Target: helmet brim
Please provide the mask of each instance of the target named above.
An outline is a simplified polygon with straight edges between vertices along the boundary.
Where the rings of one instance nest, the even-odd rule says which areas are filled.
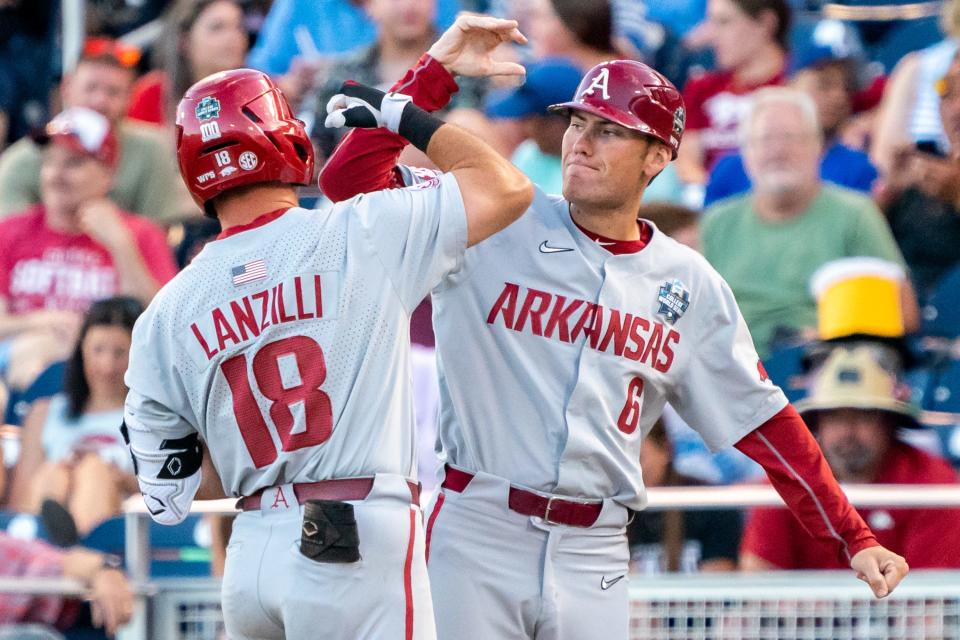
[[[578,111],[588,113],[651,137],[667,145],[672,150],[672,159],[676,159],[677,153],[670,141],[665,140],[643,121],[636,117],[614,108],[603,105],[596,105],[575,101],[566,102],[550,105],[548,111],[555,114],[569,115],[571,111]]]

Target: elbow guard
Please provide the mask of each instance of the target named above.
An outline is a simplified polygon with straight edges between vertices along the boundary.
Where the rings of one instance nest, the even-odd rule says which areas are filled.
[[[164,439],[148,431],[130,427],[125,423],[120,429],[129,446],[140,489],[151,517],[161,524],[171,525],[181,523],[188,514],[194,497],[200,485],[203,450],[198,433],[192,433],[180,438]]]

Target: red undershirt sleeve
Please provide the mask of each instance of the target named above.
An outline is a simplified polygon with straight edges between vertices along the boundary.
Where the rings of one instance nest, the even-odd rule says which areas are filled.
[[[844,566],[849,566],[851,558],[863,549],[879,545],[874,535],[840,489],[818,445],[800,416],[790,404],[735,444],[736,448],[760,464],[766,472],[772,484],[795,516],[812,536],[834,552]]]
[[[319,177],[319,185],[324,194],[334,202],[346,200],[360,193],[405,186],[397,166],[398,158],[408,142],[402,137],[385,129],[354,129],[348,133],[335,149],[326,163]],[[390,90],[410,95],[416,105],[428,111],[436,111],[446,106],[458,88],[453,76],[439,63],[425,53],[420,59]]]

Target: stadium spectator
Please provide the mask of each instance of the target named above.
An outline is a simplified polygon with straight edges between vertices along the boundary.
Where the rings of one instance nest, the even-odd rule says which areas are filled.
[[[0,151],[35,127],[43,125],[49,118],[47,107],[50,86],[54,79],[55,55],[54,51],[55,25],[58,18],[58,7],[55,3],[43,2],[27,2],[23,0],[2,0],[0,4]]]
[[[239,2],[228,0],[177,0],[164,16],[164,30],[154,52],[156,70],[147,73],[134,84],[127,114],[129,118],[159,125],[172,124],[177,103],[189,86],[208,75],[220,71],[242,67],[248,46],[248,39],[244,24],[244,13]]]
[[[574,95],[582,74],[579,68],[563,58],[553,58],[533,63],[527,67],[526,80],[520,87],[489,94],[484,110],[490,118],[517,120],[523,127],[526,138],[514,151],[511,161],[537,185],[547,193],[560,195],[562,186],[561,145],[568,123],[565,117],[549,113],[547,109],[550,105],[566,101]]]
[[[864,343],[835,347],[815,376],[809,397],[797,404],[797,408],[816,435],[830,468],[840,482],[863,484],[956,484],[960,482],[954,469],[944,460],[913,447],[898,439],[898,429],[918,428],[912,407],[908,404],[909,390],[897,382],[895,371],[881,365],[883,345]],[[860,512],[882,545],[890,545],[899,550],[912,568],[960,568],[960,509],[861,508]],[[741,565],[748,570],[842,569],[838,559],[817,551],[812,540],[785,509],[759,508],[752,511],[746,525],[741,550]]]
[[[709,172],[720,157],[738,148],[737,126],[748,107],[750,94],[758,88],[784,83],[786,76],[786,53],[791,14],[787,0],[708,0],[706,32],[719,69],[689,81],[684,89],[684,100],[687,112],[683,146],[678,157],[678,170],[683,181],[689,184],[706,184]]]
[[[560,57],[570,60],[583,72],[604,61],[625,57],[624,52],[618,50],[614,38],[613,6],[610,0],[534,0],[528,30],[534,57],[538,59]]]
[[[740,513],[734,510],[720,510],[702,511],[691,510],[651,511],[637,512],[627,531],[631,555],[630,566],[632,573],[651,575],[668,572],[693,573],[701,571],[730,571],[736,569],[738,548],[742,526]],[[673,466],[673,449],[663,422],[658,420],[645,437],[640,454],[640,463],[645,487],[676,486],[698,486],[701,482],[679,475]]]
[[[819,163],[822,180],[869,194],[878,174],[866,154],[843,144],[839,138],[843,125],[851,116],[856,85],[857,63],[850,50],[836,42],[835,46],[812,45],[795,52],[792,61],[791,85],[811,96],[815,104],[824,142],[824,149]],[[741,153],[733,153],[719,159],[710,173],[704,204],[708,206],[718,200],[750,190],[750,182],[743,165]]]
[[[157,131],[124,120],[136,63],[140,55],[138,50],[109,40],[92,39],[87,41],[83,55],[72,73],[64,77],[61,87],[63,101],[67,107],[84,107],[98,112],[107,118],[118,136],[120,160],[110,194],[113,201],[123,209],[158,221],[167,222],[195,210],[184,206],[185,199],[174,195],[185,192],[176,172],[170,143]],[[0,215],[9,215],[41,201],[40,168],[42,155],[38,146],[29,138],[23,138],[0,154]]]
[[[716,203],[706,214],[702,227],[704,255],[730,284],[762,358],[779,342],[815,337],[816,305],[809,289],[810,277],[819,266],[833,259],[850,256],[875,256],[903,265],[903,259],[881,213],[868,197],[821,181],[818,167],[823,142],[812,98],[796,89],[777,87],[758,91],[740,127],[746,169],[754,185],[751,192]],[[915,318],[916,303],[911,288],[904,287],[904,318]]]
[[[701,250],[699,225],[701,216],[699,212],[674,204],[659,202],[648,203],[645,195],[644,202],[641,206],[639,217],[649,220],[661,231],[673,239],[698,251]]]
[[[937,80],[944,76],[960,46],[960,0],[947,0],[942,6],[941,27],[947,35],[945,39],[922,50],[905,55],[896,65],[887,83],[877,117],[873,140],[870,151],[872,160],[884,176],[893,175],[896,156],[903,147],[923,143],[942,151],[947,149],[948,141],[940,119],[939,108],[940,99],[934,87]]]
[[[77,580],[89,589],[90,613],[84,613],[84,605],[80,600],[58,596],[14,593],[0,593],[0,626],[22,623],[40,623],[66,630],[90,617],[93,626],[102,627],[111,636],[131,619],[133,604],[133,593],[124,572],[114,566],[112,558],[96,551],[77,547],[67,550],[57,549],[43,542],[13,538],[5,532],[0,532],[0,577],[21,579],[62,577]]]
[[[7,352],[7,380],[14,386],[25,388],[31,378],[24,371],[38,373],[50,360],[63,358],[71,348],[80,317],[95,300],[118,294],[131,295],[147,303],[176,270],[162,231],[149,221],[124,211],[108,197],[118,157],[118,141],[107,119],[91,109],[76,107],[59,114],[33,143],[42,148],[39,172],[41,203],[0,221],[0,352]]]
[[[378,29],[375,43],[335,62],[331,75],[315,95],[305,99],[304,105],[311,113],[326,114],[326,105],[330,98],[337,93],[344,80],[353,80],[361,84],[386,89],[409,68],[413,66],[436,38],[433,24],[437,9],[437,0],[410,0],[406,2],[396,2],[392,0],[366,0],[364,7]],[[326,128],[322,124],[325,115],[321,115],[312,128],[311,135],[318,147],[321,161],[330,154],[337,143],[348,132],[343,129]],[[482,103],[483,83],[465,78],[448,108],[477,107]]]
[[[902,148],[896,155],[892,171],[887,183],[890,193],[899,193],[885,209],[892,230],[910,268],[914,284],[921,298],[925,300],[943,276],[960,261],[960,154],[960,54],[958,52],[944,77],[935,83],[938,95],[941,124],[949,143],[949,154],[942,157],[931,149],[920,150],[913,147]]]
[[[0,593],[0,627],[22,623],[39,623],[64,629],[89,616],[94,625],[112,635],[131,618],[133,605],[133,594],[126,576],[118,568],[117,559],[91,550],[78,547],[65,551],[56,549],[43,542],[14,538],[4,532],[0,532],[0,578],[51,578],[60,577],[78,580],[89,589],[90,606],[88,614],[80,601],[63,597],[13,593]],[[0,496],[4,493],[6,476],[4,467],[0,463]],[[0,460],[3,460],[3,445],[0,439]]]
[[[302,65],[307,71],[322,66],[323,61],[373,44],[377,37],[377,28],[366,10],[369,0],[274,0],[255,46],[248,56],[248,65],[274,76],[280,76],[296,70],[295,66]],[[438,0],[435,25],[440,31],[451,25],[462,4],[461,0]]]
[[[95,302],[86,315],[76,345],[68,362],[63,392],[49,399],[37,401],[28,414],[21,439],[21,453],[15,470],[10,503],[19,511],[38,513],[45,500],[52,500],[65,507],[71,516],[80,536],[86,535],[102,521],[119,514],[122,500],[138,490],[130,457],[119,431],[123,418],[123,405],[127,390],[123,378],[127,367],[132,327],[144,307],[136,298],[117,297]]]

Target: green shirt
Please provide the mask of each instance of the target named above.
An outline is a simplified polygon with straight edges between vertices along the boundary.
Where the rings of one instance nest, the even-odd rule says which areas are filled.
[[[761,356],[767,356],[776,328],[781,327],[794,331],[816,326],[816,303],[810,291],[810,278],[817,268],[834,259],[855,256],[879,257],[903,265],[904,260],[881,212],[867,196],[840,187],[824,184],[808,209],[790,220],[774,223],[762,221],[754,209],[750,194],[723,200],[707,210],[702,227],[703,254],[730,285]]]
[[[168,223],[190,214],[195,207],[186,196],[184,186],[174,163],[175,155],[171,145],[164,143],[161,130],[127,122],[119,125],[118,134],[120,153],[118,167],[110,197],[121,209],[140,214],[159,223]],[[0,218],[19,212],[40,201],[39,175],[43,152],[30,138],[22,138],[0,154]]]

